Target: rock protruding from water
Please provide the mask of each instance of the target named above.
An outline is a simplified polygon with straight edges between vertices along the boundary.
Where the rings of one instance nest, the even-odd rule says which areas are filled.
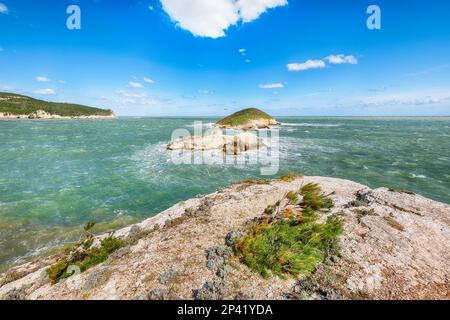
[[[189,150],[194,151],[217,150],[221,150],[227,154],[232,154],[236,155],[246,151],[259,149],[265,145],[262,139],[258,138],[258,136],[249,132],[242,132],[235,135],[225,135],[220,128],[200,136],[192,136],[182,139],[174,141],[167,145],[167,150]]]

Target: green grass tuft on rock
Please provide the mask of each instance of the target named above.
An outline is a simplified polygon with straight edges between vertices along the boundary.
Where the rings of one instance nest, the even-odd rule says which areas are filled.
[[[237,112],[218,121],[216,124],[226,126],[235,126],[244,125],[248,123],[249,121],[259,119],[274,119],[270,115],[256,108],[249,108]]]
[[[47,273],[52,284],[56,283],[63,279],[68,278],[74,274],[69,270],[71,266],[78,267],[81,273],[96,265],[106,261],[110,254],[126,245],[126,241],[110,235],[102,240],[99,247],[89,248],[84,253],[79,255],[79,258],[74,261],[68,262],[68,255],[65,255],[57,264],[53,265],[47,269]],[[78,250],[80,245],[73,247],[73,250]],[[91,239],[87,239],[89,242]]]
[[[312,183],[308,183],[300,189],[300,193],[303,197],[302,205],[307,208],[314,210],[327,210],[333,208],[333,203],[331,199],[328,195],[323,194],[320,187],[316,184]]]
[[[337,240],[343,229],[342,221],[334,216],[329,216],[325,222],[321,224],[317,221],[321,213],[331,208],[333,204],[330,198],[321,192],[320,187],[314,184],[306,184],[295,196],[303,199],[298,206],[298,210],[293,212],[291,208],[285,210],[284,218],[277,218],[269,215],[275,211],[272,206],[268,207],[263,218],[249,226],[245,235],[234,240],[233,246],[234,252],[240,260],[254,271],[266,278],[271,274],[284,278],[289,275],[295,277],[306,276],[313,272],[317,264],[323,261],[329,252],[337,247]]]
[[[304,176],[303,174],[299,174],[289,173],[290,174],[286,174],[279,177],[278,180],[285,182],[291,182],[297,179],[305,177]]]

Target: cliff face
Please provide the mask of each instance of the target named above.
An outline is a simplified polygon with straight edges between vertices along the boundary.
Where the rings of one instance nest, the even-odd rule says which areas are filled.
[[[450,206],[407,192],[381,188],[373,190],[360,184],[345,180],[320,177],[295,177],[291,179],[268,181],[249,181],[234,185],[208,195],[185,201],[137,225],[118,230],[115,235],[128,241],[129,245],[115,252],[104,262],[82,273],[68,278],[54,285],[49,284],[46,268],[55,262],[58,257],[51,257],[11,269],[0,277],[0,296],[9,299],[129,299],[217,299],[283,299],[287,298],[312,299],[364,298],[373,299],[449,299]],[[339,253],[327,257],[308,277],[295,279],[288,276],[285,280],[273,275],[265,279],[242,263],[227,246],[235,230],[243,230],[270,205],[278,204],[290,191],[294,191],[311,182],[319,185],[326,194],[330,195],[335,207],[323,214],[322,221],[331,216],[342,220],[343,232],[339,238]]]

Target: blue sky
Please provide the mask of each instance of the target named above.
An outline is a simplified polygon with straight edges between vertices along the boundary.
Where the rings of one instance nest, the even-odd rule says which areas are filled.
[[[91,0],[66,1],[36,0],[0,0],[0,90],[20,93],[52,101],[72,102],[113,109],[119,115],[178,116],[220,116],[248,106],[259,107],[275,115],[323,116],[370,115],[450,115],[450,2],[438,0],[425,1],[343,0],[149,0],[145,1]],[[367,7],[376,3],[381,9],[381,30],[370,30],[366,27]],[[66,26],[67,6],[77,4],[81,10],[81,30],[69,30]]]

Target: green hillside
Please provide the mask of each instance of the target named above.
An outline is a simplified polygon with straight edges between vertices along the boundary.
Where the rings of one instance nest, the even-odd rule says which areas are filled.
[[[70,117],[79,116],[110,116],[113,112],[110,110],[99,109],[76,104],[62,103],[48,102],[17,94],[0,92],[0,113],[9,113],[17,115],[28,115],[38,110],[42,110],[55,115]]]
[[[248,124],[247,123],[252,120],[263,119],[274,119],[270,115],[256,108],[249,108],[237,112],[233,114],[228,116],[217,122],[218,125],[229,126],[236,126]]]

